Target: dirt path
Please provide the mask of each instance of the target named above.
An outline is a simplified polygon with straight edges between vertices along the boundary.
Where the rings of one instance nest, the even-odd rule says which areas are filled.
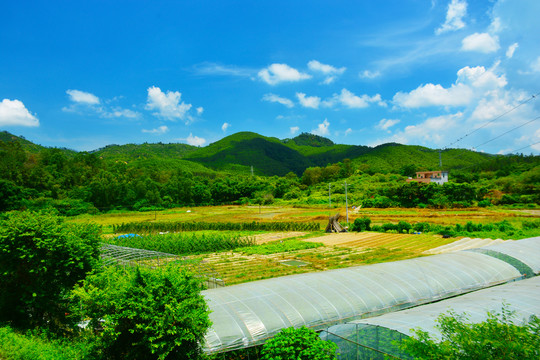
[[[279,232],[275,233],[268,233],[255,235],[253,236],[258,244],[261,244],[277,240],[281,240],[286,239],[303,236],[307,234],[306,232]]]

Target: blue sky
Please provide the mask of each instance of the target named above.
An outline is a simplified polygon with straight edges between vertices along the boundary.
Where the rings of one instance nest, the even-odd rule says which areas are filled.
[[[434,148],[457,147],[492,153],[540,153],[540,95],[540,68],[540,0],[500,0],[276,1],[34,1],[3,1],[0,16],[0,128],[43,145],[90,151],[109,144],[179,142],[203,146],[242,130],[285,139],[306,131],[327,137],[337,143],[374,146],[388,141]]]

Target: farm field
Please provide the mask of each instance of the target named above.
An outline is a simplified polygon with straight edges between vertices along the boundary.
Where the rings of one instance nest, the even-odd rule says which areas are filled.
[[[261,251],[251,248],[246,248],[188,256],[192,260],[201,262],[219,276],[228,285],[294,274],[342,268],[426,256],[428,251],[458,241],[461,237],[450,238],[446,239],[439,235],[429,234],[414,235],[370,232],[352,233],[326,234],[322,231],[313,232],[296,231],[292,232],[271,232],[256,231],[243,233],[262,246],[276,246],[294,244],[289,251],[267,250]],[[106,213],[94,216],[83,216],[70,220],[77,222],[93,221],[104,226],[105,237],[114,237],[112,226],[124,223],[149,221],[154,222],[236,222],[240,223],[259,222],[294,222],[303,223],[314,222],[319,223],[322,230],[328,222],[328,216],[340,213],[342,224],[346,220],[344,208],[303,207],[253,206],[218,206],[214,207],[180,208],[157,212],[142,213],[138,212]],[[402,220],[412,223],[423,222],[445,225],[464,224],[470,221],[478,223],[498,222],[504,220],[517,224],[524,220],[540,217],[539,213],[501,209],[461,209],[445,210],[421,209],[362,209],[355,212],[349,211],[350,224],[357,218],[367,216],[372,219],[372,225],[390,222],[396,223]],[[296,250],[294,242],[311,242],[313,248]],[[212,234],[213,232],[203,231],[198,233]]]
[[[320,206],[305,207],[279,206],[251,206],[235,205],[233,206],[211,206],[188,208],[177,208],[154,212],[140,212],[132,211],[112,212],[95,215],[82,215],[73,218],[69,221],[78,222],[92,221],[104,226],[104,233],[112,233],[112,225],[133,222],[153,221],[157,222],[166,221],[194,221],[217,222],[272,222],[276,221],[301,222],[318,222],[323,230],[326,225],[329,217],[339,212],[342,216],[340,222],[346,221],[346,211],[344,207],[331,208]],[[412,223],[425,222],[444,225],[452,224],[464,224],[469,221],[478,222],[495,222],[505,220],[516,222],[540,217],[539,211],[531,210],[519,210],[479,208],[455,209],[415,209],[393,208],[383,209],[367,208],[356,211],[349,210],[349,222],[352,223],[357,218],[366,216],[371,218],[372,224],[380,224],[388,222],[396,223],[401,220]]]

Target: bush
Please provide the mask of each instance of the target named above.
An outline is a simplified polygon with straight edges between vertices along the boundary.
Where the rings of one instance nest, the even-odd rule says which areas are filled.
[[[389,232],[387,231],[393,230],[397,231],[398,230],[398,226],[395,224],[390,223],[386,223],[382,225],[382,227],[384,232]]]
[[[425,222],[421,222],[413,225],[413,230],[419,232],[429,232],[431,227],[429,223]]]
[[[409,233],[409,229],[410,231],[412,228],[411,224],[407,222],[403,221],[399,221],[397,225],[397,229],[398,233]]]
[[[44,326],[56,331],[62,329],[67,322],[66,315],[68,293],[75,284],[85,277],[87,273],[97,266],[99,261],[100,229],[96,224],[65,224],[62,218],[45,213],[21,212],[6,214],[0,221],[0,272],[1,276],[0,289],[0,321],[5,321],[18,328]]]
[[[305,327],[297,328],[286,328],[264,344],[261,352],[263,360],[284,360],[288,359],[301,360],[334,360],[338,358],[336,352],[338,348],[335,343],[321,340],[317,334],[312,330]]]
[[[361,232],[363,231],[367,231],[371,230],[371,219],[369,217],[365,217],[361,218],[356,218],[351,228],[351,231]]]
[[[200,292],[202,282],[187,271],[172,264],[165,268],[157,269],[136,268],[127,270],[111,267],[87,277],[83,284],[73,291],[74,311],[82,318],[90,319],[89,328],[97,332],[98,341],[102,350],[101,358],[114,359],[169,359],[173,358],[196,359],[202,356],[200,345],[207,330],[211,324],[208,316],[209,312],[204,299]]]

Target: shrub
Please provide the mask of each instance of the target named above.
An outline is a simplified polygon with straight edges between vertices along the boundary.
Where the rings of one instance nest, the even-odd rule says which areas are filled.
[[[414,232],[415,231],[422,232],[429,232],[430,230],[430,224],[426,222],[420,222],[413,225]]]
[[[359,232],[363,231],[367,231],[371,230],[371,219],[368,217],[365,217],[361,218],[356,218],[351,228],[351,231],[355,231]]]
[[[201,281],[185,270],[172,264],[165,268],[155,269],[138,268],[134,269],[122,269],[111,267],[89,276],[81,285],[73,291],[74,310],[80,317],[89,319],[89,328],[97,332],[98,339],[102,353],[100,357],[110,359],[166,359],[173,358],[196,359],[202,356],[200,345],[207,330],[211,324],[208,316],[209,312],[201,292]]]
[[[398,230],[398,226],[395,224],[390,223],[386,223],[382,225],[382,227],[384,232],[387,232],[391,230]]]
[[[336,344],[332,342],[323,340],[312,330],[305,327],[297,328],[286,328],[264,344],[261,354],[263,360],[293,359],[296,360],[334,360],[338,358],[336,352],[338,348]]]
[[[0,289],[0,321],[10,322],[13,327],[28,327],[43,326],[55,330],[62,329],[66,322],[67,295],[73,286],[99,263],[100,229],[96,224],[65,224],[62,218],[44,213],[21,212],[19,213],[9,213],[0,220],[0,272],[1,276]]]
[[[403,221],[399,221],[397,225],[397,229],[398,233],[408,233],[411,228],[412,230],[412,227],[410,223]]]

